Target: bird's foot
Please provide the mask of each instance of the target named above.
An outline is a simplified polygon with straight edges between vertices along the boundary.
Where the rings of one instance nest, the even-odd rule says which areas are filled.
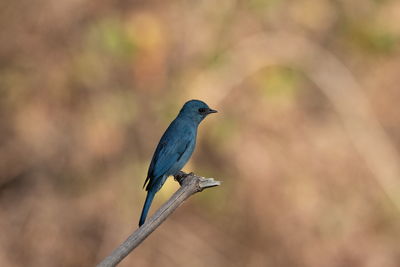
[[[179,171],[178,173],[174,175],[174,180],[176,180],[181,186],[183,182],[186,177],[188,176],[195,175],[193,174],[195,173],[191,172],[188,174],[182,171]]]

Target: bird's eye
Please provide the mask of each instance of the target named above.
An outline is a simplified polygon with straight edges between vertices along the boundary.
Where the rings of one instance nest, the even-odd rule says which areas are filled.
[[[206,112],[206,108],[199,108],[198,110],[200,114],[201,112],[201,114]]]

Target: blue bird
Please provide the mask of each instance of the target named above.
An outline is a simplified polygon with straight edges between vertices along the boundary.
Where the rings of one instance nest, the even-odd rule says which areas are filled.
[[[148,170],[148,174],[144,184],[143,189],[146,186],[147,195],[141,215],[139,223],[139,228],[145,221],[151,204],[155,195],[163,185],[169,176],[177,174],[184,166],[190,158],[195,148],[198,125],[207,115],[218,112],[212,109],[205,103],[199,100],[190,100],[184,104],[178,115],[169,126],[161,138],[157,146]]]

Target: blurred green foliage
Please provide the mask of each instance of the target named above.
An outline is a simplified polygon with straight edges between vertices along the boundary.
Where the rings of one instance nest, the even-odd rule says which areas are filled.
[[[263,70],[258,79],[256,77],[256,81],[259,85],[257,86],[265,97],[270,98],[295,99],[296,92],[299,88],[299,84],[301,81],[301,77],[300,73],[292,69],[284,67],[274,67]]]

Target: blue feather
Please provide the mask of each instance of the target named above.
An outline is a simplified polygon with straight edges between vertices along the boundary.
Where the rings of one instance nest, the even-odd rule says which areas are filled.
[[[154,198],[155,194],[155,192],[153,191],[149,191],[147,194],[143,209],[142,210],[141,216],[139,222],[139,227],[144,224],[146,218],[152,202]]]

